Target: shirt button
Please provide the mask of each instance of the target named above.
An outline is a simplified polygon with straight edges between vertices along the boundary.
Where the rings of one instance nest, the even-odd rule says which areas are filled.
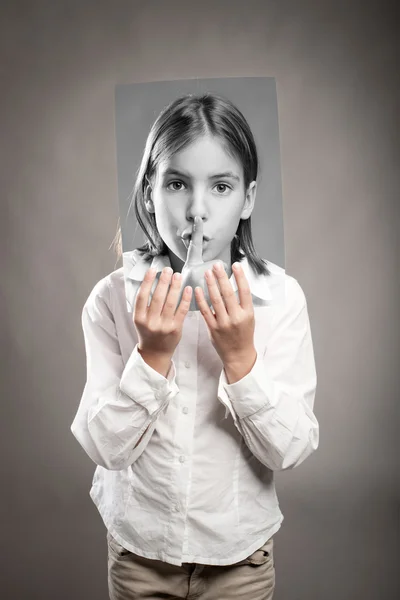
[[[179,460],[181,463],[185,462],[185,458],[182,454],[179,458]]]
[[[183,407],[182,411],[183,411],[184,414],[187,414],[188,412],[188,407]]]
[[[191,311],[190,310],[187,314],[188,318],[192,318],[193,316],[193,312]]]
[[[185,363],[184,364],[186,368],[190,368],[190,362],[189,361],[185,361]]]

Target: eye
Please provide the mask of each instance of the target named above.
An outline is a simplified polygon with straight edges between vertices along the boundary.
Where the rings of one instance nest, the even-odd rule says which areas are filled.
[[[170,186],[177,186],[175,185],[183,186],[183,182],[176,180],[171,182],[167,185],[167,189],[168,189],[171,191],[179,191],[182,189],[181,187],[177,188],[170,189]]]
[[[222,183],[220,183],[215,186],[217,188],[224,188],[220,194],[221,195],[223,195],[225,190],[229,190],[231,189],[229,185]],[[221,191],[220,189],[219,192]]]

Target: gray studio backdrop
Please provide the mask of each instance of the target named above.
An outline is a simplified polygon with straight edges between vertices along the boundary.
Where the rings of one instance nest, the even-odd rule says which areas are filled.
[[[322,431],[319,450],[297,469],[277,475],[277,489],[285,521],[276,539],[275,556],[277,579],[275,600],[391,600],[399,597],[399,468],[398,433],[400,386],[399,353],[399,149],[398,122],[397,7],[382,0],[286,0],[207,0],[197,1],[14,0],[0,4],[1,74],[1,216],[0,220],[1,324],[1,532],[2,554],[0,596],[6,600],[108,600],[106,531],[88,495],[95,467],[69,431],[85,384],[86,362],[80,318],[84,302],[97,281],[115,268],[116,258],[110,247],[118,223],[118,208],[115,127],[115,85],[147,81],[223,77],[275,77],[277,86],[283,198],[286,272],[299,280],[307,297],[317,365],[318,386],[315,410]]]
[[[140,165],[147,136],[153,123],[163,108],[178,97],[185,94],[216,93],[230,100],[242,111],[252,130],[258,150],[260,166],[255,207],[251,218],[254,243],[260,255],[284,268],[284,242],[281,175],[277,98],[275,79],[271,77],[242,77],[236,78],[195,79],[136,83],[116,86],[115,96],[117,161],[119,203],[123,248],[124,252],[131,250],[143,243],[144,238],[136,220],[131,202],[131,195],[136,173]]]

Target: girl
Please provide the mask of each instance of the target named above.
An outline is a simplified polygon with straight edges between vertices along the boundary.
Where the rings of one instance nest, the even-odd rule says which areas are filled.
[[[110,599],[176,598],[271,600],[275,585],[273,538],[283,520],[275,490],[274,471],[296,467],[318,447],[319,431],[313,408],[317,380],[306,300],[299,283],[278,266],[261,259],[253,246],[250,218],[255,203],[258,162],[254,139],[245,118],[231,102],[212,94],[180,97],[161,112],[149,134],[133,194],[136,216],[148,242],[123,256],[127,288],[122,267],[95,284],[83,309],[82,320],[87,357],[87,381],[71,431],[97,466],[90,494],[108,530],[108,579]],[[126,311],[126,300],[134,313]]]

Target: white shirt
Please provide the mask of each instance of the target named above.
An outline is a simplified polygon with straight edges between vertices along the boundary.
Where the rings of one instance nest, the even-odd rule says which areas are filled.
[[[301,463],[319,446],[319,427],[313,409],[317,380],[306,298],[297,280],[269,261],[270,276],[257,276],[244,258],[242,264],[255,301],[255,344],[257,359],[251,371],[239,381],[228,385],[221,360],[211,343],[205,322],[199,311],[190,311],[185,318],[181,340],[173,356],[171,368],[166,378],[147,365],[137,350],[138,339],[132,316],[128,311],[123,267],[106,276],[95,285],[83,308],[82,320],[87,360],[87,381],[71,430],[90,458],[97,464],[90,494],[108,530],[121,545],[138,555],[180,566],[185,562],[215,565],[233,564],[246,558],[278,531],[283,520],[274,486],[274,471],[293,468]],[[134,251],[124,255],[124,265],[134,265],[126,271],[131,288],[137,291],[149,265]],[[155,257],[152,263],[159,271],[170,264],[168,256]],[[150,423],[149,429],[139,444],[135,446]],[[237,289],[233,273],[230,282]]]

